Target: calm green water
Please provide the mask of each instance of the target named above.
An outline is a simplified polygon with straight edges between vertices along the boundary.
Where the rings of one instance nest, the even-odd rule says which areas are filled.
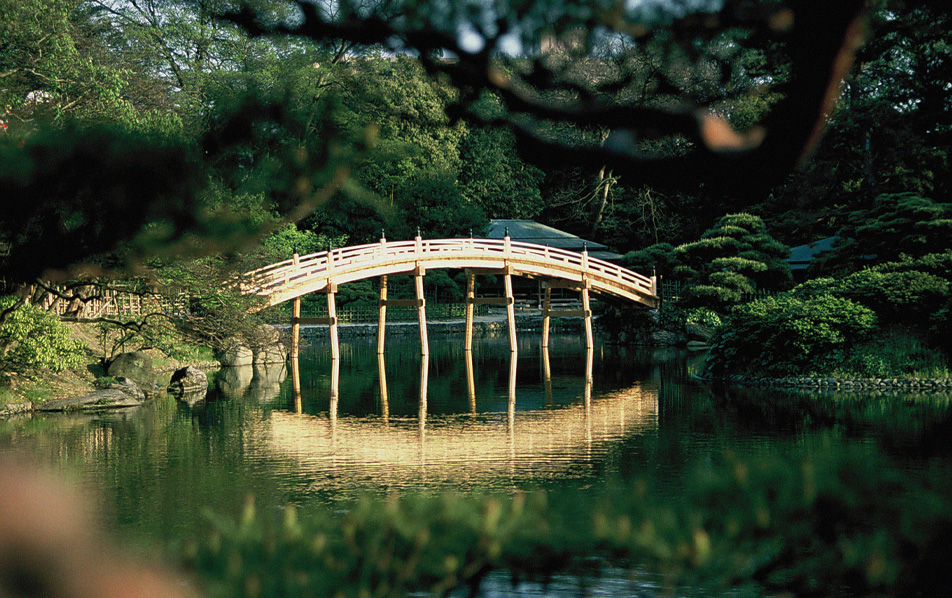
[[[420,358],[416,336],[389,339],[385,361],[378,360],[374,339],[345,341],[336,371],[325,346],[315,341],[301,357],[302,394],[297,402],[285,372],[228,371],[221,374],[208,401],[190,407],[165,396],[135,411],[41,416],[0,422],[0,453],[19,453],[68,475],[99,496],[106,519],[120,534],[144,542],[165,543],[193,533],[204,524],[204,510],[236,514],[250,493],[264,509],[276,509],[289,502],[300,505],[337,503],[364,493],[509,490],[533,487],[560,487],[595,493],[606,483],[635,476],[646,476],[676,500],[686,471],[702,466],[727,451],[747,455],[778,453],[806,456],[848,445],[888,455],[903,467],[918,468],[949,455],[951,414],[948,397],[901,397],[886,401],[868,396],[843,397],[787,395],[771,391],[712,391],[691,380],[704,355],[599,345],[588,355],[578,336],[555,335],[547,355],[540,350],[540,337],[522,333],[518,357],[512,359],[506,338],[478,338],[470,363],[458,337],[431,337],[429,359]]]

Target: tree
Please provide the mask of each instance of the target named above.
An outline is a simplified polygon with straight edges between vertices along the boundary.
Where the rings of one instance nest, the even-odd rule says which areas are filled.
[[[856,0],[829,5],[804,0],[779,3],[726,2],[709,14],[656,15],[639,5],[604,11],[588,4],[571,11],[562,6],[532,5],[509,12],[495,5],[468,6],[426,1],[402,4],[400,19],[346,2],[339,16],[330,15],[319,6],[299,1],[300,17],[274,25],[263,23],[264,13],[248,8],[229,17],[255,35],[279,33],[313,39],[341,38],[415,52],[430,73],[447,77],[462,93],[452,113],[462,116],[486,88],[500,95],[507,109],[507,117],[490,121],[509,126],[530,153],[617,170],[650,184],[675,183],[684,186],[699,182],[759,192],[780,181],[814,147],[838,88],[863,35],[866,3]],[[706,101],[703,108],[675,88],[672,96],[683,101],[664,105],[631,103],[613,105],[603,102],[603,93],[627,89],[632,82],[627,71],[586,86],[571,70],[607,47],[629,45],[643,46],[659,39],[665,48],[664,63],[688,78],[708,75],[714,81],[731,75],[714,54],[695,51],[730,25],[746,30],[751,44],[772,37],[783,43],[767,47],[772,61],[782,54],[789,59],[789,77],[782,87],[783,98],[754,130],[739,132]],[[554,33],[570,35],[569,62],[534,54],[510,70],[500,68],[496,59],[511,36],[517,36],[524,50],[535,47],[555,20]],[[607,128],[613,132],[603,146],[578,147],[545,137],[544,122],[569,122],[578,126]],[[680,155],[646,152],[640,136],[683,141],[686,151]],[[439,59],[447,51],[457,56],[453,61]],[[461,31],[473,32],[469,43]]]
[[[789,286],[792,279],[789,267],[783,260],[789,256],[789,248],[772,238],[760,218],[751,214],[741,213],[724,216],[719,219],[713,228],[705,232],[699,240],[675,248],[675,259],[678,265],[674,269],[673,276],[687,284],[680,301],[687,306],[723,307],[740,302],[745,294],[752,293],[756,290],[781,290]]]
[[[4,137],[21,140],[39,123],[48,118],[60,123],[66,120],[124,125],[139,128],[158,129],[168,132],[178,130],[181,124],[170,110],[172,98],[147,77],[131,68],[129,64],[111,54],[103,36],[108,34],[96,26],[83,0],[28,0],[22,1],[4,0],[0,6],[0,105],[4,109],[0,119],[6,123]]]
[[[952,110],[947,87],[952,77],[952,15],[943,3],[890,1],[882,3],[872,16],[874,34],[860,50],[850,76],[845,79],[838,107],[830,115],[828,132],[813,159],[781,185],[758,212],[767,217],[774,232],[792,245],[835,234],[850,212],[869,208],[880,194],[908,192],[927,197],[944,198],[952,191],[949,169],[949,143],[952,132]]]
[[[544,203],[539,187],[544,174],[540,169],[520,159],[515,148],[515,139],[510,131],[486,126],[470,127],[460,145],[461,165],[459,177],[460,192],[491,218],[533,219],[538,217],[544,207]]]
[[[488,5],[461,12],[455,4],[425,2],[374,6],[343,1],[333,12],[302,1],[287,4],[298,13],[271,10],[277,5],[258,2],[229,18],[254,36],[276,33],[294,38],[285,45],[245,43],[242,33],[210,17],[222,4],[209,0],[196,3],[152,0],[135,3],[101,1],[95,22],[126,23],[106,29],[105,49],[158,79],[181,84],[178,106],[191,106],[190,89],[206,94],[210,65],[223,66],[227,76],[254,71],[254,58],[333,39],[416,52],[439,100],[422,113],[396,112],[440,125],[408,144],[415,148],[400,159],[366,160],[353,167],[362,150],[373,145],[402,153],[409,145],[385,134],[374,139],[375,127],[346,127],[346,96],[321,102],[306,120],[274,92],[266,101],[249,102],[239,118],[212,120],[198,152],[179,162],[217,166],[215,188],[249,197],[262,196],[269,209],[296,221],[343,189],[353,198],[366,196],[348,176],[357,171],[382,198],[427,156],[439,162],[433,171],[459,173],[457,151],[463,128],[456,119],[464,116],[478,123],[509,128],[519,147],[531,155],[600,172],[620,174],[657,187],[698,188],[701,183],[758,193],[789,170],[812,146],[842,65],[849,65],[865,14],[858,0],[819,10],[807,0],[754,5],[732,0],[710,12],[650,13],[638,7],[606,12],[584,6],[577,10],[535,5],[510,15]],[[257,230],[241,218],[210,210],[205,182],[179,186],[172,194],[161,192],[149,200],[150,209],[131,214],[134,225],[117,228],[113,236],[124,243],[84,242],[90,251],[72,253],[77,261],[115,249],[151,226],[147,239],[198,248],[210,229],[234,239]],[[737,74],[754,72],[737,57],[744,46],[790,75],[761,80],[783,96],[763,118],[738,109],[731,118],[722,103]],[[359,92],[384,103],[424,92],[404,58],[368,66],[388,73],[381,87]],[[92,220],[80,202],[71,205],[73,220],[37,230],[50,237]],[[498,115],[481,115],[472,109],[487,89],[497,95],[505,109]],[[28,230],[54,209],[39,209],[0,232],[12,244],[11,230]],[[224,98],[210,95],[212,112],[189,114],[188,134],[204,131],[203,118],[217,114]],[[567,50],[558,55],[535,52],[548,29]],[[522,41],[522,57],[508,60],[501,52],[502,44],[514,34]],[[655,48],[656,63],[632,60],[625,49]],[[404,121],[394,120],[378,125],[412,138],[413,130],[401,131]],[[639,100],[638,89],[654,86],[662,99]],[[135,47],[152,48],[150,60],[133,61]],[[6,187],[20,191],[17,202],[36,189],[21,182]],[[579,77],[579,69],[611,63],[612,69],[593,69],[597,76]],[[21,266],[18,276],[48,267],[35,258],[31,269]],[[69,251],[39,253],[56,264]],[[480,44],[464,43],[460,29],[472,31]],[[353,62],[340,65],[340,81],[347,70],[362,70]],[[559,133],[570,129],[583,133],[565,141]],[[730,118],[740,127],[761,120],[749,132],[735,129]],[[143,147],[137,157],[145,163],[153,162]],[[211,204],[230,208],[218,193]],[[428,115],[438,109],[446,113],[435,120]],[[268,90],[270,77],[255,81]],[[133,189],[119,184],[117,195]],[[604,208],[592,212],[604,221]],[[239,167],[222,167],[233,158]],[[448,50],[455,59],[440,58]],[[752,96],[752,107],[763,100]]]
[[[952,236],[952,203],[939,203],[915,193],[899,193],[879,195],[871,207],[850,213],[840,232],[840,238],[835,247],[836,251],[812,267],[815,272],[844,272],[856,269],[860,265],[897,261],[903,258],[919,258],[929,254],[940,253],[949,249]]]

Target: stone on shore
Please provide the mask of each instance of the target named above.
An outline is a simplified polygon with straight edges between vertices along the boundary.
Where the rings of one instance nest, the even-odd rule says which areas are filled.
[[[153,368],[152,359],[147,353],[139,351],[118,354],[109,365],[106,374],[114,378],[127,378],[133,382],[149,396],[154,392],[157,374]]]
[[[167,389],[169,394],[175,397],[177,400],[191,404],[204,399],[206,395],[208,387],[208,382],[207,375],[199,369],[191,366],[180,369],[173,373]]]
[[[97,391],[81,397],[50,400],[35,406],[35,411],[46,412],[53,412],[110,409],[137,407],[143,404],[143,400],[135,398],[116,387]]]
[[[236,344],[225,350],[220,352],[217,356],[220,363],[223,367],[236,367],[251,366],[254,361],[254,355],[251,349],[244,345]]]
[[[253,362],[256,367],[261,365],[272,364],[284,364],[287,360],[288,353],[284,345],[280,342],[275,344],[267,346],[261,349],[254,354]]]

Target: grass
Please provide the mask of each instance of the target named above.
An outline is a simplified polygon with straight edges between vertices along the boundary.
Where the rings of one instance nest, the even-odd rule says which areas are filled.
[[[7,387],[0,387],[0,408],[12,403],[20,402],[20,397],[11,389]]]
[[[872,341],[858,345],[852,349],[841,365],[832,372],[833,377],[850,378],[929,378],[946,379],[952,377],[948,360],[941,352],[923,345],[915,335],[901,331],[892,331]]]

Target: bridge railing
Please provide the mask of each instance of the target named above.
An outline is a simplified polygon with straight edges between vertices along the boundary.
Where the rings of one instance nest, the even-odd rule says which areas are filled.
[[[268,294],[274,289],[316,277],[332,278],[334,274],[367,267],[419,261],[423,262],[454,257],[481,259],[489,258],[512,259],[525,263],[534,263],[573,272],[586,272],[647,294],[653,294],[652,282],[650,278],[603,260],[590,257],[587,252],[579,253],[552,247],[528,243],[514,242],[509,239],[439,239],[425,240],[418,238],[412,240],[374,243],[333,249],[281,261],[247,273],[241,277],[243,289],[247,292]]]

